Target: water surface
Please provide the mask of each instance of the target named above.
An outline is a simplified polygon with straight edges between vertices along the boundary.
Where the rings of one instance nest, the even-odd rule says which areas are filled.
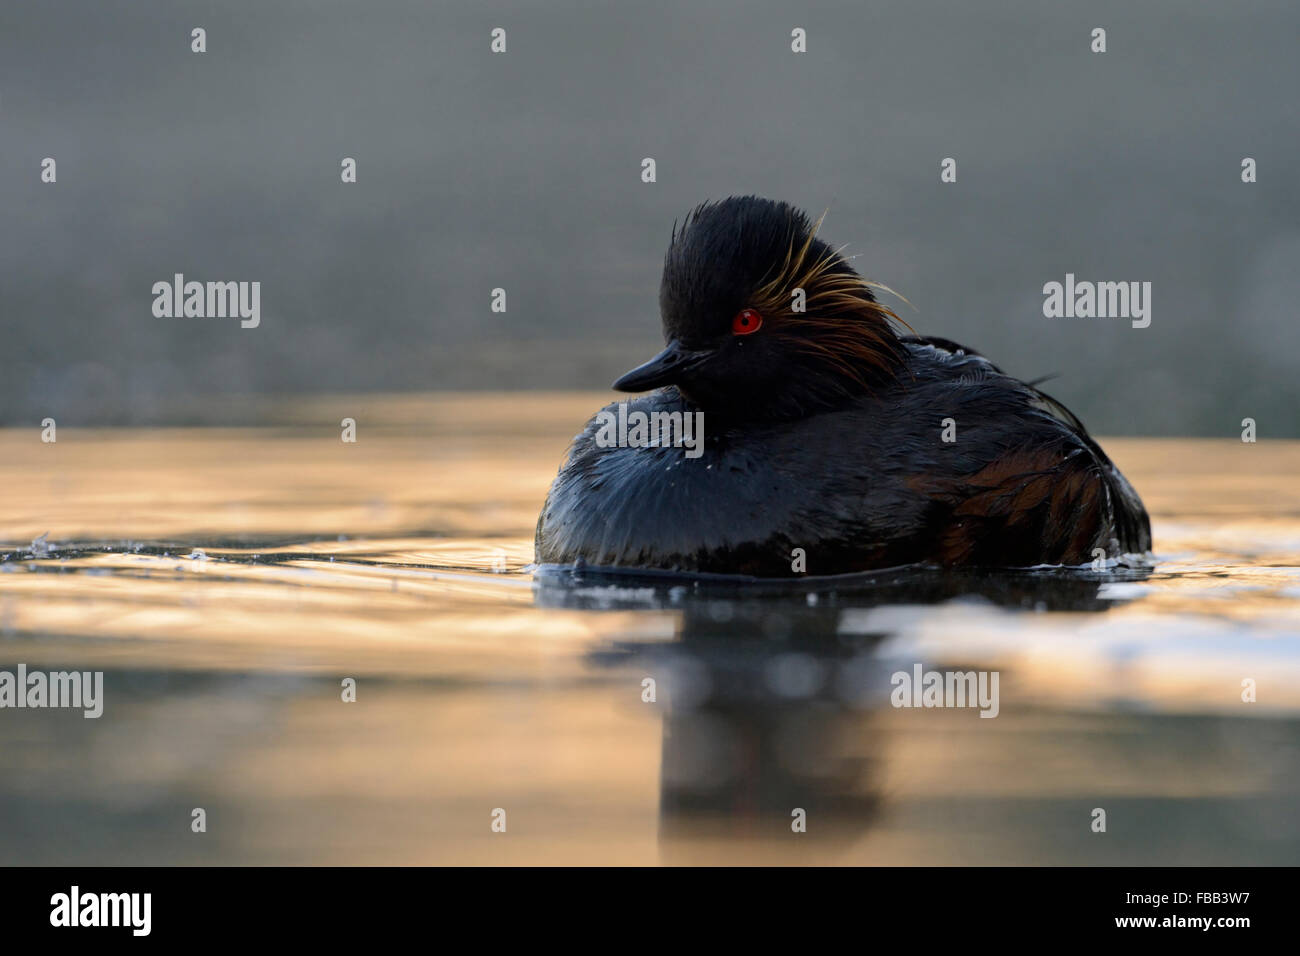
[[[61,430],[50,445],[36,428],[0,430],[0,668],[103,670],[106,705],[97,721],[66,710],[0,710],[0,863],[619,863],[696,862],[1209,864],[1300,863],[1300,442],[1103,440],[1151,509],[1157,561],[1145,570],[958,575],[911,571],[771,587],[536,575],[531,567],[534,519],[569,439],[603,399],[601,395],[337,397],[267,405],[253,429]],[[982,720],[975,709],[892,708],[891,674],[925,667],[1000,673],[999,716]],[[357,443],[340,441],[342,418],[357,420]],[[191,832],[191,812],[206,810],[207,833]],[[343,679],[357,681],[356,703],[341,701]],[[1106,833],[1091,831],[1094,808],[1106,810]],[[793,811],[806,814],[806,833],[791,832]],[[505,810],[506,832],[492,832],[494,810]],[[1247,678],[1258,699],[1241,700]]]

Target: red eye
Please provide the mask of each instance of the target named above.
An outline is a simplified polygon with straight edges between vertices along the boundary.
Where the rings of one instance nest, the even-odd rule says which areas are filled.
[[[745,309],[738,313],[732,320],[732,330],[734,335],[747,335],[756,332],[762,325],[762,318],[759,313],[751,309]]]

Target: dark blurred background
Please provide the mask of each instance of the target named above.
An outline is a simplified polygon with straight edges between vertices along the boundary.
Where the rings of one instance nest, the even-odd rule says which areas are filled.
[[[1292,0],[1107,2],[801,2],[620,4],[241,0],[216,4],[167,0],[42,1],[0,7],[0,424],[229,422],[229,396],[331,391],[600,388],[658,347],[658,274],[673,220],[701,200],[750,191],[829,213],[822,235],[850,250],[863,273],[898,290],[917,307],[899,311],[916,329],[968,343],[1023,378],[1061,372],[1048,387],[1099,433],[1237,435],[1243,416],[1258,419],[1261,437],[1299,436],[1300,142],[1297,125],[1299,7]],[[1152,281],[1152,326],[1138,330],[1122,319],[1044,319],[1042,285],[1070,272],[1082,279]],[[151,286],[179,271],[188,279],[262,282],[261,328],[242,330],[237,319],[155,319]],[[489,53],[491,28],[506,28],[508,53]],[[358,183],[340,183],[341,158],[357,158]],[[1090,53],[1090,31],[1107,28],[1108,53]],[[790,52],[791,28],[808,30],[808,53]],[[490,290],[507,289],[508,313],[490,312]],[[1241,183],[1241,159],[1256,158],[1259,182]],[[957,159],[957,183],[940,183],[942,158]],[[191,53],[190,30],[207,29],[207,53]],[[57,159],[57,184],[39,181],[45,156]],[[641,183],[642,158],[656,158],[658,182]]]

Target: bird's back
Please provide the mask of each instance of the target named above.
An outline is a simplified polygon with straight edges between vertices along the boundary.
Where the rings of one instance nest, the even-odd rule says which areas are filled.
[[[608,447],[596,417],[575,440],[538,520],[538,562],[780,577],[797,574],[839,574],[919,562],[953,566],[1020,566],[1089,563],[1099,548],[1111,557],[1150,548],[1149,522],[1138,497],[1073,415],[1045,394],[1000,372],[984,358],[945,340],[907,338],[908,366],[893,384],[809,417],[778,421],[732,422],[707,415],[699,457],[689,457],[681,447]],[[667,388],[627,401],[625,414],[698,412],[673,389]]]

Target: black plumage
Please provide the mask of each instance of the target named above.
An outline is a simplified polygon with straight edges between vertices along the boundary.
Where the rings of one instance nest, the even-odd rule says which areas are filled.
[[[536,546],[538,563],[793,577],[794,549],[802,549],[808,575],[838,574],[915,563],[955,566],[1014,567],[1092,562],[1097,548],[1110,557],[1150,550],[1149,521],[1138,496],[1073,414],[1038,389],[1005,374],[981,355],[947,340],[898,334],[895,319],[843,257],[815,236],[815,225],[790,205],[746,196],[700,206],[675,230],[665,264],[660,300],[667,349],[615,384],[626,390],[656,389],[628,401],[626,411],[704,413],[705,430],[699,457],[688,457],[680,447],[602,447],[596,418],[575,440],[538,519]],[[805,312],[795,309],[796,289],[803,289]]]

